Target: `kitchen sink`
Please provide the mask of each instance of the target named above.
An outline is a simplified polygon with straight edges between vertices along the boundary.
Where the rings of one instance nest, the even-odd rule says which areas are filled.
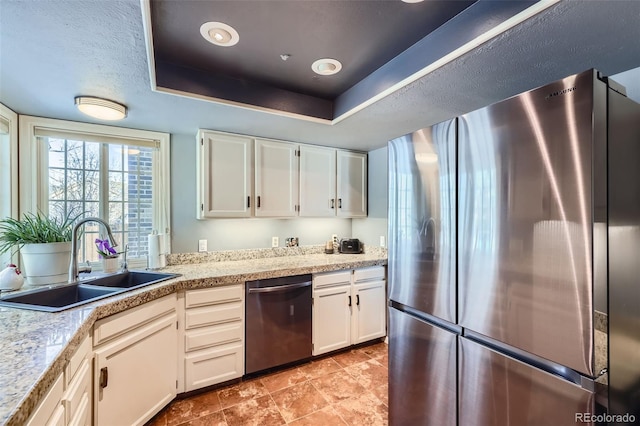
[[[96,286],[123,289],[131,289],[140,287],[163,281],[178,276],[178,274],[159,273],[142,271],[127,271],[103,276],[86,282],[87,283]]]
[[[111,296],[173,278],[180,274],[157,273],[138,271],[126,271],[70,284],[33,290],[5,296],[0,298],[0,306],[51,312],[57,312],[89,303]]]

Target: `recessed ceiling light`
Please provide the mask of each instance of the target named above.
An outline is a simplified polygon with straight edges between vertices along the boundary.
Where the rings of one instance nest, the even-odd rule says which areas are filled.
[[[342,68],[342,64],[338,61],[334,59],[327,58],[323,58],[315,61],[311,67],[314,72],[320,75],[332,75],[338,73]]]
[[[105,99],[93,97],[78,96],[80,97],[75,97],[75,104],[80,111],[89,116],[103,120],[119,120],[125,118],[127,115],[127,107],[121,104]]]
[[[239,39],[239,34],[234,28],[226,24],[219,22],[206,22],[200,26],[200,32],[204,39],[213,44],[226,47],[232,46],[238,43]]]
[[[423,1],[425,0],[402,0],[403,2],[408,3],[418,3]]]

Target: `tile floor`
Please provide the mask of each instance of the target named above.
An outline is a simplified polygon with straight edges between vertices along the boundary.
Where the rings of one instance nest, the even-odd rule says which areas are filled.
[[[310,362],[300,366],[262,376],[187,398],[174,401],[150,421],[146,426],[213,426],[258,425],[262,426],[279,425],[316,425],[320,426],[355,425],[375,426],[388,424],[388,352],[386,343],[377,343],[354,349]]]

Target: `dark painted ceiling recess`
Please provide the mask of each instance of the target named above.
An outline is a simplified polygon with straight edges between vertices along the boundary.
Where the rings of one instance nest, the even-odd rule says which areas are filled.
[[[155,82],[155,89],[227,103],[330,121],[375,96],[531,5],[535,1],[426,1],[418,3],[407,3],[400,1],[254,1],[150,0],[150,14]],[[228,24],[239,33],[239,43],[230,47],[217,46],[204,39],[200,32],[201,24],[214,21]],[[342,71],[333,75],[317,75],[311,68],[312,62],[322,58],[337,59],[342,65]]]

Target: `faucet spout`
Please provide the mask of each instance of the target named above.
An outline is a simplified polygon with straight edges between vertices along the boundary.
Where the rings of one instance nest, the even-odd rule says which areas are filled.
[[[95,217],[88,217],[82,219],[75,224],[72,230],[72,235],[71,258],[69,269],[68,282],[71,283],[77,281],[79,275],[78,270],[78,233],[81,226],[88,222],[96,222],[101,224],[106,229],[110,242],[113,247],[117,246],[117,243],[112,233],[112,231],[108,223],[102,219]]]

